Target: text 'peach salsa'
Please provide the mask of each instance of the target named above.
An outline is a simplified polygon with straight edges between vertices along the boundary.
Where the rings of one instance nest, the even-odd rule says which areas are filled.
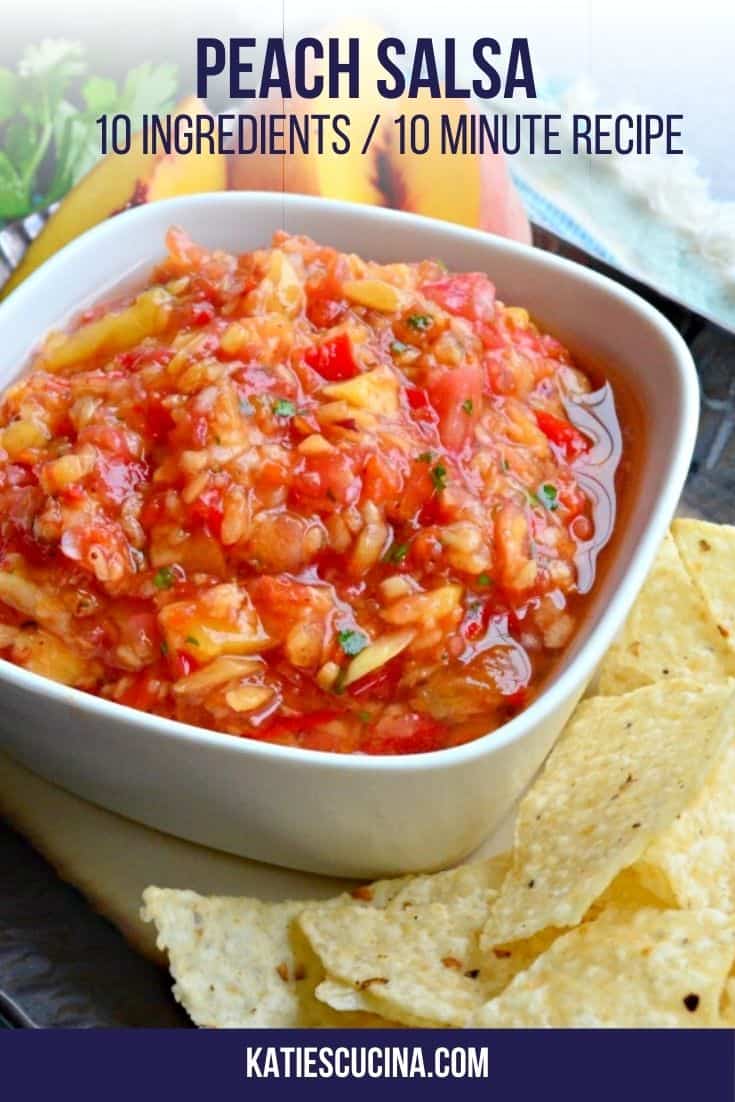
[[[128,706],[230,734],[306,748],[375,754],[423,752],[459,744],[497,727],[529,702],[576,627],[581,594],[592,586],[596,553],[610,535],[612,490],[620,440],[610,387],[596,389],[557,340],[537,329],[523,309],[503,306],[485,274],[449,274],[440,261],[380,265],[280,232],[269,248],[238,256],[204,250],[175,228],[168,234],[168,255],[141,293],[88,310],[70,333],[49,335],[25,377],[6,391],[0,409],[0,655],[22,667]]]

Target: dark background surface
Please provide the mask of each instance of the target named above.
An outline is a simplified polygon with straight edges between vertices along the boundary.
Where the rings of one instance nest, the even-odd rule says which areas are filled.
[[[170,980],[163,971],[133,952],[115,928],[93,911],[77,891],[59,880],[54,871],[25,841],[0,821],[0,1018],[15,1026],[113,1027],[118,1026],[186,1026],[189,1021],[170,996]],[[611,275],[643,295],[669,318],[690,346],[699,372],[702,392],[702,414],[697,447],[680,511],[735,524],[735,337],[690,311],[602,264],[543,230],[536,230],[536,244]]]

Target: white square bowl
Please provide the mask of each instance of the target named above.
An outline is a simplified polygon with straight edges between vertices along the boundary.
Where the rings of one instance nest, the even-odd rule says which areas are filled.
[[[546,756],[626,616],[649,569],[678,501],[693,451],[698,417],[698,379],[688,349],[671,325],[646,302],[615,283],[563,259],[480,232],[401,213],[312,198],[256,193],[223,193],[175,199],[138,208],[99,225],[48,262],[0,306],[0,386],[4,387],[22,373],[33,349],[49,329],[65,325],[79,310],[144,277],[163,255],[165,230],[177,223],[204,245],[242,252],[268,243],[274,230],[283,228],[383,262],[439,256],[453,269],[487,271],[503,301],[522,306],[584,359],[614,366],[615,377],[638,394],[646,430],[623,529],[615,539],[614,558],[591,597],[588,613],[560,670],[538,700],[504,727],[465,745],[428,754],[386,758],[304,751],[225,735],[163,719],[85,694],[0,660],[0,745],[33,771],[87,799],[156,828],[210,846],[265,861],[326,874],[363,877],[443,867],[465,857],[499,824]]]

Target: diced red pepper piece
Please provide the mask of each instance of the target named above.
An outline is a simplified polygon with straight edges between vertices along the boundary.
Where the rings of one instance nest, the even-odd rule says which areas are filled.
[[[574,425],[543,410],[534,410],[538,426],[547,437],[551,443],[561,450],[568,462],[572,462],[590,449],[590,442]]]
[[[352,378],[359,373],[359,366],[355,360],[350,339],[347,334],[343,333],[305,352],[305,362],[324,378],[330,381],[339,381]]]
[[[406,396],[410,408],[415,411],[430,408],[430,403],[428,394],[426,389],[410,386],[406,388]]]

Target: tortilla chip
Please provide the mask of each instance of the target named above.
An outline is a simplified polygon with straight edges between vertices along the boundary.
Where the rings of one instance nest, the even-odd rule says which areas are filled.
[[[666,909],[667,905],[657,894],[652,892],[641,880],[636,871],[637,865],[620,872],[605,890],[591,905],[585,914],[584,921],[593,921],[605,910],[613,907],[620,911],[624,909],[635,910],[650,908]]]
[[[142,918],[157,925],[159,949],[168,951],[170,969],[175,980],[174,995],[197,1025],[224,1028],[286,1028],[311,1025],[341,1028],[393,1025],[369,1016],[337,1014],[313,996],[315,988],[324,978],[323,968],[293,920],[309,904],[303,900],[271,904],[248,898],[203,897],[193,892],[148,887],[144,893]],[[323,908],[343,907],[353,912],[394,906],[401,908],[411,900],[422,902],[470,895],[486,914],[488,893],[497,892],[510,864],[509,856],[503,855],[472,866],[464,866],[432,875],[409,876],[376,882],[325,902]]]
[[[664,832],[654,839],[635,866],[642,883],[671,905],[689,909],[711,907],[735,915],[735,744],[731,744],[694,802],[681,813]]]
[[[369,1011],[413,1027],[461,1026],[493,995],[503,990],[517,972],[527,967],[550,943],[558,932],[547,930],[526,942],[485,957],[478,952],[477,934],[487,910],[483,899],[468,897],[448,903],[405,904],[382,911],[368,909],[313,907],[303,912],[298,922],[325,968],[327,979],[315,991],[318,998],[341,1010]]]
[[[728,1028],[735,1029],[735,980],[731,976],[727,981],[725,985],[725,991],[721,1007],[723,1023]]]
[[[718,631],[700,593],[687,572],[671,535],[667,534],[651,573],[636,601],[620,636],[609,650],[599,671],[598,694],[603,695],[618,695],[661,680],[681,677],[710,684],[735,675],[735,657]]]
[[[580,704],[538,778],[520,804],[515,833],[513,865],[490,912],[481,942],[487,948],[527,938],[546,927],[575,925],[620,871],[635,862],[650,844],[697,795],[729,737],[729,716],[723,714],[733,692],[728,684],[705,688],[681,680],[649,686],[617,698],[595,697]]]
[[[735,651],[735,526],[714,524],[692,519],[680,519],[673,522],[672,531],[682,561],[702,596],[717,629],[731,651]]]
[[[431,902],[448,902],[459,896],[476,895],[480,893],[484,899],[488,893],[497,893],[505,878],[511,863],[510,854],[504,853],[481,861],[431,874],[408,875],[403,877],[378,881],[355,889],[349,894],[356,902],[369,903],[372,907],[383,909],[410,903],[414,905]],[[333,904],[335,900],[328,900],[329,905]]]
[[[350,980],[340,979],[330,972],[316,990],[316,997],[336,1010],[380,1014],[388,1013],[405,1025],[465,1024],[468,1016],[466,1006],[467,998],[477,1002],[491,999],[506,988],[516,974],[523,971],[565,931],[558,928],[545,929],[527,940],[494,947],[489,958],[477,953],[476,936],[480,924],[474,928],[471,920],[464,924],[469,933],[460,952],[466,953],[472,985],[457,979],[463,990],[451,1015],[456,1021],[428,1022],[417,1017],[414,991],[381,984],[364,987],[354,960],[348,967]],[[585,915],[585,921],[596,918],[606,906],[627,907],[632,910],[647,906],[662,907],[661,902],[643,887],[633,870],[623,870]],[[392,975],[384,977],[391,979],[396,967],[393,957],[396,941],[392,934],[375,949],[382,970]],[[433,984],[437,952],[431,951],[421,959],[415,985],[423,1000],[423,976],[428,965],[429,984]],[[319,917],[314,917],[320,908],[310,908],[308,922],[321,929],[315,938],[323,935]],[[456,973],[459,958],[447,958]],[[445,916],[439,913],[431,917],[451,919],[451,906]],[[331,950],[327,950],[329,965],[333,964]],[[400,943],[399,955],[405,950]]]
[[[470,1025],[483,1028],[704,1028],[726,1026],[720,1010],[727,976],[735,957],[735,921],[715,910],[685,911],[646,909],[634,912],[609,909],[598,919],[562,935],[523,973],[516,977],[505,991],[475,1014]]]
[[[168,952],[171,971],[175,979],[174,994],[198,1026],[216,1028],[245,1028],[292,1027],[300,1024],[298,965],[293,956],[289,938],[290,924],[303,905],[299,902],[265,903],[256,900],[221,897],[203,897],[191,891],[177,891],[148,887],[144,893],[143,919],[154,922],[158,931],[158,946]]]
[[[313,991],[324,976],[320,966],[292,926],[293,919],[305,907],[303,902],[264,903],[257,900],[200,896],[190,891],[178,891],[149,887],[144,894],[143,919],[156,922],[159,948],[167,950],[174,982],[173,994],[198,1026],[213,1028],[284,1028],[314,1026],[354,1027],[385,1026],[383,1019],[378,1023],[365,1016],[339,1016],[314,998]]]

